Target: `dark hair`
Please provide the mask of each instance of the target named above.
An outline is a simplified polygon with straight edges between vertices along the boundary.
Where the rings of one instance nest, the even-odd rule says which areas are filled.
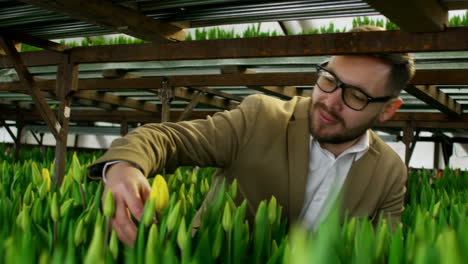
[[[403,88],[405,88],[413,76],[415,72],[414,61],[411,55],[407,53],[371,53],[366,55],[378,58],[384,62],[392,67],[387,86],[392,96],[398,96]],[[348,32],[355,32],[378,31],[384,31],[385,29],[376,26],[368,25],[353,28]]]

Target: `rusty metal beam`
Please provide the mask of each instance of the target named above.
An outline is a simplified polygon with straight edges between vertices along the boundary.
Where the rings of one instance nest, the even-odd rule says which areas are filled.
[[[431,32],[444,30],[448,23],[448,9],[439,2],[441,1],[433,0],[395,0],[391,1],[371,0],[365,0],[367,3],[393,22],[398,25],[401,29],[410,32]]]
[[[123,33],[141,39],[158,43],[177,40],[185,40],[185,33],[181,28],[172,24],[156,20],[146,16],[136,11],[119,5],[107,0],[63,0],[59,1],[45,0],[21,0],[24,2],[78,19],[110,29],[116,32]]]
[[[71,49],[72,49],[72,47],[64,45],[47,40],[26,34],[12,31],[5,28],[0,27],[0,31],[2,35],[11,40],[12,40],[23,43],[50,51],[62,53]]]

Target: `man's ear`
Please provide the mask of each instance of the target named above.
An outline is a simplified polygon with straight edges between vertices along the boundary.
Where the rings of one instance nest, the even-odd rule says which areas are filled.
[[[388,101],[384,107],[384,108],[380,114],[379,119],[380,122],[383,122],[391,118],[400,107],[402,104],[403,100],[399,97],[397,98],[391,99],[389,102]]]

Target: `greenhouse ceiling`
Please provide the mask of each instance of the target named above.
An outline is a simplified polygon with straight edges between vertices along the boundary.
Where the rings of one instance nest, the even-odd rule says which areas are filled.
[[[358,54],[368,52],[412,52],[416,60],[417,75],[403,94],[404,105],[395,117],[384,129],[400,129],[409,125],[415,128],[468,130],[468,26],[448,27],[448,10],[468,8],[468,1],[418,1],[414,0],[380,1],[376,0],[278,1],[206,0],[202,1],[172,0],[149,1],[141,0],[119,0],[109,1],[85,0],[69,1],[28,0],[22,1],[0,0],[0,31],[5,55],[0,55],[0,119],[45,124],[52,128],[55,121],[60,119],[55,110],[68,106],[71,124],[96,121],[123,122],[158,122],[162,120],[178,120],[204,117],[217,111],[234,108],[247,94],[264,93],[284,99],[297,95],[308,95],[315,82],[315,66],[332,54]],[[368,32],[362,34],[336,33],[305,35],[289,35],[285,21],[311,19],[368,16],[382,13],[399,27],[402,31]],[[186,29],[197,27],[256,22],[278,22],[286,36],[190,41],[185,41]],[[148,43],[108,46],[72,47],[66,43],[58,44],[49,40],[62,38],[96,36],[122,32]],[[16,53],[12,48],[11,40],[44,49],[39,51]]]

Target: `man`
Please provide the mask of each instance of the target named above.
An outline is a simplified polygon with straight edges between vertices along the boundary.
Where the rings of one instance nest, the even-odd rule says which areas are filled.
[[[169,172],[175,170],[178,166],[195,165],[202,167],[210,166],[219,168],[215,174],[229,179],[238,178],[239,200],[247,199],[250,211],[254,212],[259,202],[274,195],[282,206],[290,222],[301,220],[311,227],[315,227],[327,213],[330,205],[340,197],[343,211],[352,216],[376,218],[380,213],[397,223],[403,210],[406,176],[406,168],[399,156],[369,129],[376,123],[385,121],[392,117],[403,101],[397,97],[414,73],[413,62],[407,54],[383,54],[379,55],[334,56],[327,62],[317,67],[317,81],[311,98],[295,97],[288,102],[261,95],[248,96],[237,109],[216,114],[208,119],[177,123],[151,124],[136,129],[123,138],[115,140],[110,149],[90,169],[90,175],[97,177],[104,173],[106,177],[106,190],[112,189],[116,203],[116,212],[112,223],[122,241],[132,244],[136,237],[136,229],[129,214],[139,219],[150,190],[145,174],[152,176],[164,169]],[[357,31],[376,29],[368,26]]]

